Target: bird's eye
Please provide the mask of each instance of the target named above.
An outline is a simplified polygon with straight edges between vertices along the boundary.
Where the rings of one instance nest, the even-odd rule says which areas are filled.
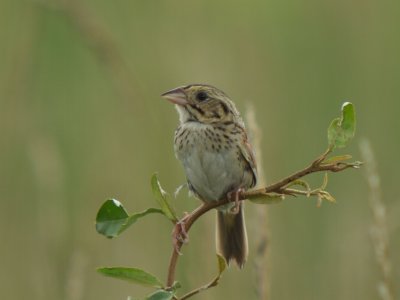
[[[197,100],[201,101],[205,101],[208,97],[207,93],[203,91],[199,91],[201,92],[198,92],[196,96]]]

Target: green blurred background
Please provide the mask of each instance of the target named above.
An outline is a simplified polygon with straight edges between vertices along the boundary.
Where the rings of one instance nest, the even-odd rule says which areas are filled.
[[[387,214],[394,287],[400,289],[400,207],[397,189],[398,172],[400,95],[400,1],[210,1],[167,1],[89,0],[85,1],[1,0],[0,5],[0,180],[1,201],[0,220],[1,248],[0,299],[126,299],[127,295],[143,298],[150,290],[101,276],[95,272],[95,267],[117,265],[141,267],[165,279],[171,247],[171,229],[167,221],[157,215],[146,218],[117,239],[108,240],[94,232],[95,213],[106,198],[114,197],[123,202],[129,211],[138,211],[155,205],[149,185],[151,174],[157,171],[165,188],[172,191],[185,180],[181,167],[173,152],[173,133],[178,121],[174,107],[159,97],[162,92],[180,85],[196,82],[210,83],[227,92],[244,114],[249,103],[253,104],[262,134],[263,164],[269,184],[303,167],[326,148],[326,129],[331,119],[338,115],[343,101],[353,101],[358,117],[356,138],[343,153],[352,153],[356,159],[361,159],[358,144],[362,137],[370,139],[378,164]],[[381,277],[369,235],[372,219],[368,201],[369,189],[362,171],[349,170],[343,173],[331,175],[328,189],[337,199],[337,205],[325,204],[317,210],[314,199],[289,199],[278,205],[268,207],[269,282],[271,299],[378,299],[377,285]],[[178,277],[186,290],[206,282],[216,271],[214,244],[214,214],[210,213],[197,223],[178,266]],[[264,229],[256,217],[256,208],[247,204],[247,219],[251,251],[248,263],[242,272],[231,267],[218,286],[195,299],[256,299],[254,265],[256,238]],[[179,211],[190,210],[198,204],[196,200],[188,200],[184,191],[174,203]],[[316,185],[322,181],[321,176],[313,176],[309,181]]]

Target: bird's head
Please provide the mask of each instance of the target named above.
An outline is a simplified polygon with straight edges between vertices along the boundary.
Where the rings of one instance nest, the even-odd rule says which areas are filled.
[[[241,122],[240,116],[234,104],[224,92],[213,86],[202,84],[192,84],[173,89],[161,95],[164,98],[175,104],[178,111],[181,123],[192,121],[208,124],[227,122]]]

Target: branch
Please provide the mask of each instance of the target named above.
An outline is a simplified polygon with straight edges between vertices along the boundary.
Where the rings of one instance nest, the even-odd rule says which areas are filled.
[[[319,157],[315,160],[307,167],[275,183],[263,188],[244,192],[239,195],[239,199],[242,200],[251,199],[265,196],[271,193],[275,193],[283,195],[296,195],[296,194],[309,196],[314,195],[321,197],[321,192],[326,192],[320,189],[317,189],[313,191],[302,191],[288,188],[288,185],[309,174],[324,171],[339,172],[351,168],[359,168],[362,163],[360,162],[348,163],[344,162],[338,158],[337,160],[333,159],[326,161],[325,160],[332,151],[331,146]],[[186,232],[189,232],[191,227],[197,219],[207,212],[212,209],[229,203],[229,198],[225,198],[218,201],[204,203],[193,211],[193,212],[186,216],[183,225]],[[178,241],[176,246],[173,250],[170,260],[166,287],[172,287],[175,279],[175,274],[177,262],[180,254],[180,250],[183,244],[183,241]]]

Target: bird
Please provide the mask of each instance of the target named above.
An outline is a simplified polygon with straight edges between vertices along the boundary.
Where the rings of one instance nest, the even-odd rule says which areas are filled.
[[[223,91],[209,84],[191,84],[175,88],[160,95],[174,104],[178,112],[179,118],[179,125],[175,131],[174,142],[175,157],[182,163],[190,191],[203,202],[218,201],[227,197],[231,202],[217,208],[216,235],[216,243],[217,253],[223,256],[228,264],[232,261],[242,268],[247,260],[248,252],[248,245],[243,204],[238,198],[241,193],[255,186],[257,181],[257,169],[254,154],[248,138],[244,123],[234,103]]]

